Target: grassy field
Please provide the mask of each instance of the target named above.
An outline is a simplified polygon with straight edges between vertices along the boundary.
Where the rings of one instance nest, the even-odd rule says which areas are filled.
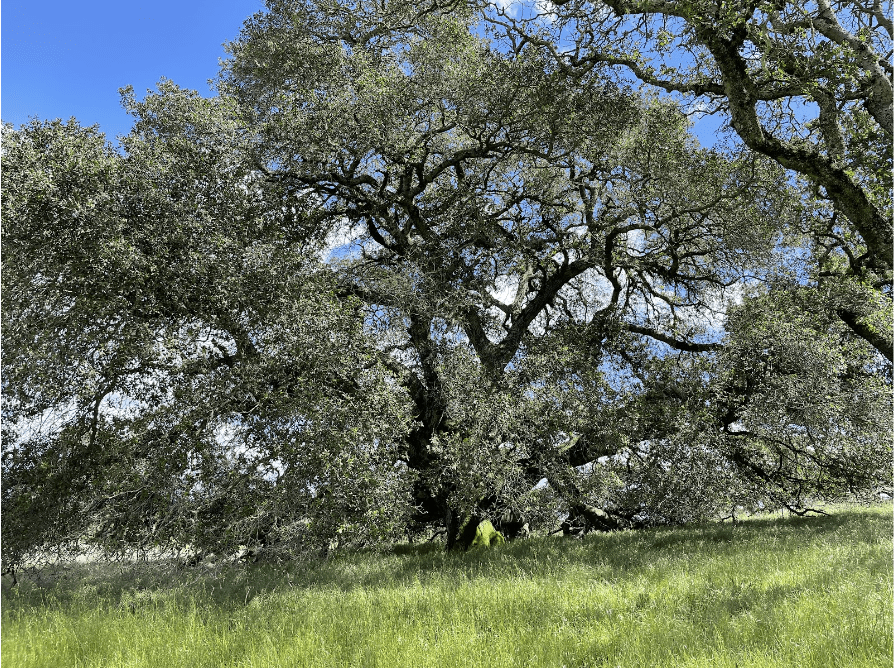
[[[892,507],[840,509],[829,517],[799,518],[762,517],[731,524],[593,535],[584,539],[538,538],[460,555],[445,554],[434,546],[338,556],[322,562],[275,568],[270,566],[201,568],[178,571],[157,563],[135,567],[89,565],[23,578],[14,589],[4,577],[2,596],[2,658],[4,668],[34,667],[365,666],[397,667],[448,666],[691,666],[766,667],[892,666]]]

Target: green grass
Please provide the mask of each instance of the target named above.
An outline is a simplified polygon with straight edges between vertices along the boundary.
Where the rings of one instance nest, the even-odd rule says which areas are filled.
[[[160,564],[124,567],[93,564],[24,579],[13,589],[4,577],[2,605],[2,656],[4,668],[40,666],[252,667],[269,666],[509,666],[694,666],[765,667],[892,666],[892,507],[840,509],[830,517],[750,519],[736,526],[716,524],[690,528],[593,535],[583,539],[537,538],[461,555],[445,554],[432,546],[337,556],[327,561],[276,568],[265,566],[175,570]]]

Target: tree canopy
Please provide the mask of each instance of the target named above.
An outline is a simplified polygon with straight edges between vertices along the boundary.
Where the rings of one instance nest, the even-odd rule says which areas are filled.
[[[725,69],[698,55],[713,44],[703,27],[671,23],[654,35],[647,20],[625,31],[627,4],[610,14],[577,1],[527,18],[503,5],[274,1],[245,23],[209,99],[164,80],[142,100],[126,89],[122,100],[136,122],[117,150],[77,121],[39,121],[3,132],[3,559],[14,565],[52,547],[95,544],[109,551],[150,548],[233,554],[246,547],[283,555],[334,545],[362,545],[444,530],[448,547],[470,545],[483,519],[511,538],[531,529],[576,531],[699,521],[745,507],[787,507],[802,513],[818,500],[868,497],[890,487],[890,153],[872,77],[855,71],[834,90],[839,152],[822,103],[819,136],[798,134],[803,114],[771,105],[739,110]],[[658,88],[703,94],[730,112],[738,137],[702,147],[679,100],[638,88],[616,72],[619,63]],[[696,59],[693,71],[645,69],[640,43],[661,54],[673,43]],[[749,139],[746,117],[758,108],[759,131],[787,150],[816,153],[817,173]],[[796,32],[787,38],[793,67],[813,68],[821,49]],[[823,85],[807,83],[788,97],[822,96]],[[855,57],[834,53],[828,68]]]
[[[892,361],[892,345],[888,314],[894,250],[891,221],[892,140],[894,129],[892,106],[892,26],[889,3],[833,2],[825,0],[803,3],[784,2],[607,0],[598,2],[559,0],[543,11],[527,11],[522,3],[484,3],[496,33],[520,50],[527,44],[547,50],[558,67],[573,77],[604,65],[661,92],[682,95],[701,113],[720,114],[746,147],[779,163],[801,181],[801,197],[819,209],[809,229],[816,265],[814,274],[825,290],[833,292],[834,307],[840,318]]]

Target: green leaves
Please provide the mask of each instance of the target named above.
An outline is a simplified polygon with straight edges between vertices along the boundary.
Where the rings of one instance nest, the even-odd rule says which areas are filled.
[[[233,105],[224,99],[211,103],[168,84],[133,108],[140,120],[118,155],[93,131],[73,124],[41,123],[4,133],[4,397],[4,501],[19,514],[7,526],[35,525],[21,540],[4,535],[4,557],[15,561],[63,541],[91,541],[111,551],[153,546],[164,549],[188,543],[197,549],[230,550],[254,542],[272,526],[284,527],[295,545],[313,546],[330,538],[300,529],[323,478],[307,452],[325,451],[344,465],[326,484],[334,491],[365,481],[364,503],[343,506],[358,527],[375,517],[375,530],[387,533],[385,517],[400,517],[405,505],[403,481],[389,473],[394,459],[386,456],[406,425],[402,400],[367,363],[370,349],[354,316],[333,297],[333,278],[319,266],[294,214],[259,188]],[[46,517],[41,508],[54,506],[60,511]],[[354,430],[355,437],[346,443],[342,430]],[[382,477],[357,474],[382,469]]]

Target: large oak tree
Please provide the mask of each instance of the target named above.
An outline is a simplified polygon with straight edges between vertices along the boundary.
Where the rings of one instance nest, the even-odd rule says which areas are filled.
[[[4,559],[16,559],[52,544],[93,541],[109,549],[146,546],[232,552],[244,545],[286,550],[390,540],[400,531],[446,530],[448,546],[467,544],[478,520],[489,516],[507,533],[564,522],[565,531],[700,520],[740,504],[781,504],[802,511],[811,500],[872,493],[885,480],[891,367],[841,313],[842,291],[817,301],[810,252],[824,208],[803,195],[778,163],[744,146],[699,147],[678,104],[620,86],[596,60],[570,67],[544,40],[513,49],[484,37],[472,10],[404,3],[269,2],[268,10],[247,21],[210,100],[163,81],[143,102],[124,94],[137,123],[116,154],[95,131],[72,123],[37,123],[4,133],[4,513]]]

